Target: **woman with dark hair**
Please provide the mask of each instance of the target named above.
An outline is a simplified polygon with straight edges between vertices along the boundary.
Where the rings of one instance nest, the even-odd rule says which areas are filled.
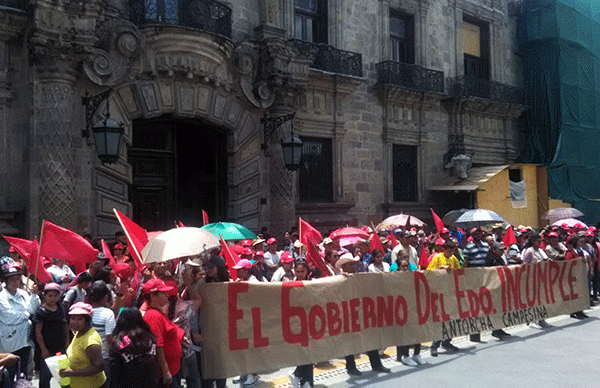
[[[91,305],[81,302],[72,305],[69,311],[69,320],[70,326],[75,334],[67,350],[67,359],[70,366],[66,369],[62,369],[59,373],[61,377],[70,377],[70,388],[104,388],[106,379],[104,372],[104,361],[102,355],[102,345],[100,337],[96,331],[92,326],[92,318],[93,310]]]
[[[314,385],[314,377],[313,364],[298,365],[295,370],[289,374],[289,377],[292,388],[312,388]],[[303,259],[298,259],[294,261],[295,281],[306,281],[310,280],[309,269],[307,262]]]
[[[541,249],[541,245],[542,239],[540,235],[536,233],[531,235],[527,241],[522,256],[523,264],[530,264],[542,261],[546,261],[549,260],[548,256],[545,251]],[[532,327],[541,328],[546,328],[552,326],[543,319],[531,324]]]
[[[143,318],[139,309],[131,307],[125,307],[118,316],[110,345],[109,357],[110,367],[110,388],[159,388],[159,367],[156,360],[156,340],[148,324]]]

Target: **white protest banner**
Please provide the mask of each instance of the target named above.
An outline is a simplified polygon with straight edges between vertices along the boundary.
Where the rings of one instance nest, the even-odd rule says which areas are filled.
[[[589,296],[587,270],[583,260],[558,261],[549,261],[526,265],[450,270],[357,274],[348,277],[338,276],[304,282],[268,283],[252,283],[236,282],[204,284],[201,289],[202,303],[201,311],[203,344],[202,353],[203,371],[207,378],[223,378],[291,366],[308,364],[391,346],[406,345],[466,335],[539,320],[589,308]]]

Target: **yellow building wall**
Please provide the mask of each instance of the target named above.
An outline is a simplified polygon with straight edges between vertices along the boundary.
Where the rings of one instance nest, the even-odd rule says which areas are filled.
[[[536,165],[526,164],[521,164],[517,165],[511,165],[510,168],[521,167],[526,190],[527,208],[513,208],[510,197],[509,168],[505,169],[484,183],[477,191],[477,208],[493,210],[501,216],[508,222],[516,226],[523,225],[538,228],[540,223],[538,211],[538,190]]]

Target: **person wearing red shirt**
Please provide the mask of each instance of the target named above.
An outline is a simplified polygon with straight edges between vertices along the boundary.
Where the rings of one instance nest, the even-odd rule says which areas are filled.
[[[152,279],[145,283],[141,290],[148,304],[148,308],[143,317],[145,321],[149,324],[151,331],[155,335],[157,344],[157,358],[161,373],[161,380],[165,387],[169,387],[178,388],[180,379],[179,375],[182,352],[182,344],[188,342],[184,335],[184,331],[170,320],[162,311],[168,303],[168,296],[167,292],[172,291],[173,287],[167,286],[161,279]]]

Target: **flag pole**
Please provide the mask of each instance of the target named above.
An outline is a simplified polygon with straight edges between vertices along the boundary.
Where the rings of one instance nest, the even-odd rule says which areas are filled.
[[[38,281],[39,282],[38,272],[39,268],[39,264],[41,260],[41,254],[43,239],[43,232],[44,228],[45,220],[43,220],[41,228],[39,247],[37,255],[37,259],[36,264],[35,271],[34,275]]]

